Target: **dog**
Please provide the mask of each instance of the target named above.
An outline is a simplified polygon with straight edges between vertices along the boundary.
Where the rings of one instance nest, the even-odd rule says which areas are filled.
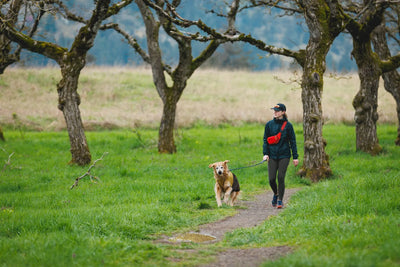
[[[233,206],[240,192],[240,186],[236,175],[229,171],[227,164],[230,160],[226,160],[222,162],[216,162],[209,165],[209,168],[213,168],[215,182],[216,180],[214,189],[217,203],[218,207],[222,207],[221,197],[223,197],[224,203],[228,205]]]

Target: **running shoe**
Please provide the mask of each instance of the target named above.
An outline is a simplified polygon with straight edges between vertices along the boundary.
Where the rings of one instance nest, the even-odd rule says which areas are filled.
[[[277,208],[279,209],[283,207],[283,204],[281,200],[278,200],[277,203]]]
[[[274,195],[273,198],[272,202],[272,206],[275,207],[277,206],[278,199],[278,195]]]

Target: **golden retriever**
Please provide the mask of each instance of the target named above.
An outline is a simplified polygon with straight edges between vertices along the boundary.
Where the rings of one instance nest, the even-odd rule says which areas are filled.
[[[222,162],[216,162],[209,165],[209,168],[213,168],[214,176],[216,182],[214,189],[217,203],[218,207],[222,206],[221,198],[223,196],[224,203],[228,205],[233,206],[240,192],[240,186],[236,175],[229,171],[227,164],[230,160],[226,160]],[[222,196],[221,195],[222,192]]]

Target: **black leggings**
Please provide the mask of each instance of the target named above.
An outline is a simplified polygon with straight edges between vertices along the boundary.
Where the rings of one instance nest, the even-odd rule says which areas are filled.
[[[268,169],[269,183],[272,190],[275,195],[278,195],[278,200],[283,200],[284,195],[285,191],[285,177],[286,173],[290,160],[289,158],[278,159],[278,160],[270,158],[268,162]],[[278,185],[277,187],[276,179],[278,175]]]

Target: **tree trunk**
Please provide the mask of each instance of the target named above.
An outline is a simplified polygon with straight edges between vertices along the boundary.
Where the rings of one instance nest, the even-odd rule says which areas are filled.
[[[378,154],[382,149],[378,142],[376,123],[378,119],[377,106],[377,95],[379,86],[380,70],[379,65],[372,51],[370,38],[353,38],[353,55],[356,60],[360,81],[360,89],[353,100],[353,106],[355,110],[356,136],[356,149],[374,155]]]
[[[100,1],[95,1],[96,6],[91,16],[80,29],[74,40],[70,49],[65,48],[53,43],[34,40],[32,38],[13,28],[13,25],[1,20],[1,25],[6,37],[17,43],[22,47],[34,52],[55,60],[61,67],[62,78],[57,87],[59,99],[59,109],[63,112],[66,123],[70,141],[72,158],[70,162],[82,165],[90,164],[91,157],[84,132],[79,108],[80,98],[77,92],[78,79],[81,71],[85,65],[85,60],[87,53],[93,45],[99,29],[103,21],[111,16],[116,14],[123,8],[130,4],[130,0],[119,2],[109,7],[111,0],[102,0]],[[44,13],[40,13],[36,21],[38,21]]]
[[[0,129],[0,140],[5,141],[5,139],[1,126]]]
[[[87,142],[79,109],[80,101],[80,97],[77,91],[77,88],[80,72],[83,67],[77,64],[73,64],[66,66],[62,66],[62,79],[57,86],[57,88],[59,99],[59,103],[58,107],[63,113],[67,127],[71,147],[70,149],[72,156],[71,163],[75,163],[79,165],[85,165],[91,163],[91,156]],[[79,58],[75,59],[70,58],[70,60],[75,60],[78,62],[82,60]]]
[[[329,177],[332,173],[329,164],[329,157],[325,152],[326,141],[323,139],[322,134],[323,121],[321,100],[323,88],[323,74],[325,70],[324,66],[325,60],[318,62],[313,58],[325,58],[325,56],[316,53],[317,51],[315,44],[309,43],[306,54],[306,65],[304,69],[302,81],[302,93],[303,115],[304,147],[304,158],[303,165],[299,172],[300,176],[305,176],[316,182],[324,178]]]
[[[384,89],[388,92],[394,97],[396,104],[397,118],[398,122],[397,137],[394,143],[398,146],[400,146],[400,73],[396,70],[395,70],[381,74],[384,81]],[[391,56],[389,48],[387,44],[386,33],[385,28],[382,23],[373,33],[372,38],[373,44],[376,52],[381,60],[386,60]]]
[[[163,108],[163,112],[159,129],[159,136],[158,151],[161,153],[176,153],[176,147],[174,141],[174,130],[176,113],[177,101],[175,101],[171,98],[167,99],[169,100],[164,101]]]
[[[336,3],[332,3],[328,4],[324,1],[316,0],[304,0],[300,2],[304,9],[306,22],[309,29],[310,35],[309,41],[306,49],[303,70],[302,87],[303,120],[304,142],[304,158],[303,165],[298,173],[309,178],[315,182],[330,176],[332,171],[329,165],[329,157],[324,150],[327,143],[323,138],[322,133],[323,121],[322,108],[323,76],[326,69],[326,56],[335,38],[343,30],[341,20],[341,12]]]
[[[0,50],[1,48],[0,57],[0,75],[4,73],[5,69],[12,64],[18,61],[19,59],[19,57],[13,54],[10,54],[11,48],[9,44],[7,44],[7,42],[11,42],[2,34],[0,34]]]
[[[394,98],[396,103],[397,119],[398,120],[397,137],[394,143],[398,146],[400,146],[400,74],[396,71],[390,71],[392,72],[385,73],[381,76],[383,76],[385,90],[392,94]]]
[[[378,154],[382,149],[378,142],[376,123],[378,119],[377,106],[377,96],[380,76],[382,72],[380,65],[380,61],[377,55],[372,51],[371,38],[372,33],[383,21],[383,15],[385,10],[388,6],[383,2],[377,2],[374,6],[364,1],[365,5],[359,20],[349,20],[346,25],[347,30],[351,33],[353,41],[353,49],[352,54],[356,61],[360,82],[360,88],[353,100],[353,106],[355,110],[356,136],[356,151],[363,151],[372,155]]]

